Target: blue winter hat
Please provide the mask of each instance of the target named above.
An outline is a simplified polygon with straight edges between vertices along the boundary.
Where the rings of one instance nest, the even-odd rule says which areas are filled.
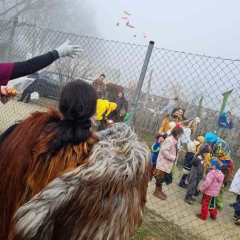
[[[216,143],[218,139],[218,138],[214,133],[210,132],[206,134],[204,138],[204,142],[207,143]]]

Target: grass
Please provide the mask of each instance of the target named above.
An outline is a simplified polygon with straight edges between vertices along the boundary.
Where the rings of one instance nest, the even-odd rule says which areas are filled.
[[[194,235],[187,230],[184,229],[172,222],[164,218],[160,215],[149,209],[146,209],[146,217],[140,229],[137,230],[136,235],[132,240],[167,240],[165,239],[174,240],[186,240],[190,239],[199,240],[205,239],[201,237]],[[146,131],[141,131],[137,131],[140,139],[144,142],[150,147],[151,147],[155,140],[155,135]],[[235,156],[233,157],[235,172],[240,168],[240,156]],[[178,164],[178,168],[181,169],[183,164],[183,161],[185,154],[184,152],[180,152]],[[229,178],[229,182],[228,186],[225,190],[227,191],[231,183],[234,173]]]
[[[197,240],[203,240],[205,239],[201,237],[193,234],[187,230],[184,229],[177,225],[173,222],[166,219],[159,214],[155,213],[154,211],[147,208],[145,214],[146,214],[145,219],[141,227],[141,228],[136,231],[136,236],[131,240],[167,240],[165,239],[172,240],[188,240],[192,239]]]

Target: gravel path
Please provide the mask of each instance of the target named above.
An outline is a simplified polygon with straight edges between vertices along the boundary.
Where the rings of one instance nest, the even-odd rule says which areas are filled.
[[[234,202],[235,197],[231,192],[226,192],[224,196],[224,205],[223,209],[218,212],[217,220],[213,221],[210,217],[205,221],[198,219],[195,215],[196,213],[200,213],[201,207],[200,200],[201,202],[201,195],[198,197],[196,202],[192,205],[185,203],[184,200],[186,190],[178,186],[179,179],[176,179],[173,183],[167,186],[165,184],[163,187],[164,192],[169,196],[166,200],[161,200],[157,198],[152,195],[155,187],[155,180],[149,183],[148,196],[148,200],[147,207],[155,211],[170,220],[174,221],[174,223],[182,227],[182,228],[190,230],[191,232],[201,236],[206,239],[217,240],[240,240],[240,226],[235,226],[233,219],[232,221],[234,209],[229,206],[230,203]]]

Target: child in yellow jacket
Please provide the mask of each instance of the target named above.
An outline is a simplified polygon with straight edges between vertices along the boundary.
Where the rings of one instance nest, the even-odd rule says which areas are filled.
[[[99,131],[104,129],[103,122],[104,124],[105,117],[109,116],[109,114],[115,110],[116,110],[117,106],[117,104],[113,102],[107,101],[109,100],[97,99],[96,116],[96,120],[99,121],[98,130]]]

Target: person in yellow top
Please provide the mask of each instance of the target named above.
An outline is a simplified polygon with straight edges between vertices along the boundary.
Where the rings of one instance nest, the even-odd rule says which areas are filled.
[[[233,156],[229,146],[228,145],[225,141],[218,137],[218,134],[215,132],[207,132],[204,138],[205,143],[207,143],[211,148],[212,149],[211,154],[211,158],[212,162],[214,162],[217,169],[220,169],[222,165],[223,165],[227,166],[231,174],[232,173],[234,172],[234,166],[232,158]],[[223,186],[220,191],[219,195],[216,198],[216,204],[218,209],[221,209],[223,206],[223,198],[224,192],[223,188],[227,186],[224,183]],[[227,183],[227,181],[224,182]]]
[[[207,153],[205,156],[205,162],[204,171],[204,175],[206,175],[207,168],[211,166],[210,160],[211,158],[211,153]],[[201,142],[200,143],[197,147],[196,152],[196,154],[198,154],[201,147],[204,143],[204,138],[203,136],[199,136],[197,139],[197,141]]]
[[[109,115],[111,113],[117,108],[117,104],[114,102],[109,102],[111,101],[101,99],[97,99],[96,116],[96,120],[100,122],[99,123],[98,126],[97,131],[101,131],[101,130],[105,129],[104,124],[106,119]]]
[[[160,128],[159,129],[158,133],[167,132],[172,128],[178,123],[182,120],[180,115],[179,114],[178,110],[180,109],[177,108],[173,109],[173,110],[171,114],[167,114],[163,120],[163,121]]]

